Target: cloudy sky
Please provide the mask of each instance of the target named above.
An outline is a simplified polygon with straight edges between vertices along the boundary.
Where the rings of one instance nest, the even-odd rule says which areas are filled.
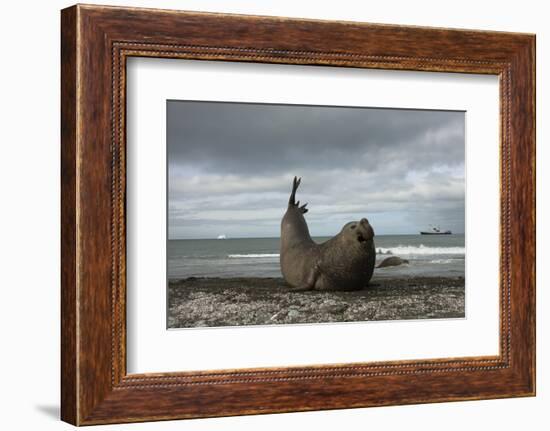
[[[277,237],[280,233],[280,220],[286,209],[294,174],[303,178],[296,197],[303,203],[308,201],[307,219],[312,236],[335,235],[346,222],[367,216],[377,235],[416,233],[432,224],[460,233],[464,232],[465,200],[465,126],[464,112],[256,104],[205,102],[167,101],[167,114],[169,221],[169,238],[214,238],[221,234],[231,237]]]

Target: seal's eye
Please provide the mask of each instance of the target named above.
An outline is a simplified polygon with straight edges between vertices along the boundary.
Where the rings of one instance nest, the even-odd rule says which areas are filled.
[[[352,225],[351,224],[350,229],[355,229],[356,227],[356,225]]]

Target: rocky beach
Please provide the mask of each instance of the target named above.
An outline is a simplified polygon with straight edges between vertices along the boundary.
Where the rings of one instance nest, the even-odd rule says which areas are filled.
[[[194,277],[170,280],[168,288],[168,328],[213,327],[227,326],[345,322],[422,319],[439,318],[463,318],[465,314],[465,282],[463,276],[453,277],[392,277],[375,275],[368,286],[362,290],[349,292],[317,291],[293,292],[282,278],[264,278],[256,277],[238,278]]]

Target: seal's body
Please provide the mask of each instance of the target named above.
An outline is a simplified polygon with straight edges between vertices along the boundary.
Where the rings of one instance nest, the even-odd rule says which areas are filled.
[[[308,211],[305,204],[300,207],[299,202],[295,203],[295,194],[301,180],[295,177],[287,210],[281,222],[281,244],[280,261],[282,274],[287,282],[294,288],[300,290],[357,290],[366,287],[372,276],[375,262],[374,232],[368,221],[364,218],[357,222],[349,222],[342,229],[338,235],[321,244],[315,243],[311,238],[304,214]]]

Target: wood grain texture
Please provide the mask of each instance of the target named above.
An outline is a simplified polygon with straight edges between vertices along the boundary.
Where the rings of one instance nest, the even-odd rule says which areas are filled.
[[[76,47],[76,9],[72,8],[62,14],[61,29],[61,183],[61,253],[62,257],[61,276],[61,312],[62,316],[61,335],[61,416],[63,420],[72,423],[77,422],[77,380],[78,369],[76,348],[77,342],[76,247],[76,139],[76,75],[77,52]]]
[[[62,420],[78,425],[198,417],[311,410],[533,395],[535,390],[535,192],[534,82],[535,42],[534,35],[230,15],[78,5],[62,11]],[[125,249],[126,59],[131,56],[373,68],[494,74],[500,76],[501,134],[501,209],[500,354],[495,357],[442,358],[429,360],[276,368],[126,375],[125,339],[126,273]]]

